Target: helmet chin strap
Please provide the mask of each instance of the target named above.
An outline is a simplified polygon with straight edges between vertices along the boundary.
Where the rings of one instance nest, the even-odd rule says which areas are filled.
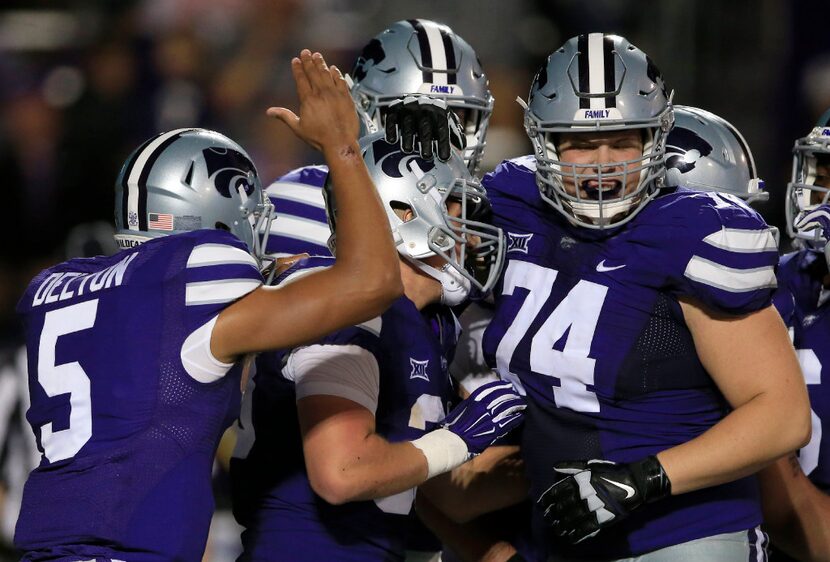
[[[440,269],[431,266],[418,259],[415,259],[408,256],[403,256],[412,264],[421,271],[436,280],[441,284],[441,304],[448,306],[455,306],[461,304],[468,298],[471,288],[471,282],[448,263]]]

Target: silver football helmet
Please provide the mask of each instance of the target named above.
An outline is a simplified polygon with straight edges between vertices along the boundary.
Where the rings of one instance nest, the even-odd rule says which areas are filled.
[[[787,186],[786,209],[787,228],[789,236],[811,249],[822,251],[828,243],[820,229],[798,227],[799,219],[820,205],[830,202],[830,108],[819,119],[815,126],[806,136],[796,140],[793,150],[793,165],[791,179]]]
[[[453,152],[449,161],[425,160],[416,154],[403,154],[399,146],[386,143],[384,133],[376,133],[360,140],[362,155],[387,213],[398,253],[419,269],[439,281],[442,286],[442,303],[453,306],[466,300],[473,286],[480,294],[486,294],[497,281],[504,258],[504,243],[501,229],[486,223],[490,214],[490,205],[484,190],[466,167],[461,157]],[[327,181],[324,191],[330,228],[335,233],[337,213],[333,191]],[[422,260],[439,255],[445,264],[439,268],[430,266]],[[399,215],[399,211],[412,211],[412,218],[405,220]],[[335,234],[328,244],[335,251]]]
[[[618,226],[631,219],[664,185],[666,169],[664,161],[666,136],[673,123],[672,103],[661,74],[648,56],[623,37],[601,33],[590,33],[571,38],[550,56],[534,78],[525,109],[525,129],[533,145],[537,162],[537,178],[542,198],[575,225],[596,229]],[[644,145],[642,156],[629,161],[585,164],[562,163],[558,149],[558,138],[563,133],[598,133],[631,129],[641,131]],[[626,184],[629,175],[625,174],[620,187],[619,172],[614,172],[611,179],[601,170],[608,167],[623,168],[630,174],[639,172],[637,186],[632,190]],[[578,187],[573,195],[565,189],[566,181],[580,187],[586,181],[598,182],[598,188],[591,188],[592,196],[582,196]],[[615,192],[623,195],[611,197]]]
[[[476,54],[469,44],[445,25],[424,19],[398,21],[373,38],[363,49],[351,74],[353,85],[351,89],[363,126],[368,133],[383,131],[384,108],[397,99],[413,94],[423,94],[442,99],[456,112],[465,130],[467,145],[462,156],[472,174],[476,174],[483,155],[486,134],[494,103],[486,77]]]
[[[674,107],[675,123],[668,136],[666,152],[667,181],[668,185],[681,185],[703,191],[714,191],[732,194],[750,203],[769,199],[769,195],[764,189],[764,181],[759,178],[751,150],[740,132],[726,120],[710,112],[698,108],[678,105]]]
[[[254,257],[261,261],[264,254],[274,207],[263,193],[255,166],[243,148],[227,137],[214,131],[194,128],[185,128],[162,133],[148,140],[132,153],[123,166],[116,182],[115,222],[116,240],[121,247],[131,247],[151,238],[201,229],[221,229],[230,231],[247,245]]]

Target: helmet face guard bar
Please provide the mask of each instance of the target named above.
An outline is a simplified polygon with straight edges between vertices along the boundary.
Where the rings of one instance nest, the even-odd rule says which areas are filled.
[[[804,230],[795,226],[803,215],[819,206],[830,202],[830,187],[825,187],[815,184],[820,159],[826,162],[826,166],[830,169],[830,136],[823,134],[830,129],[822,127],[815,127],[811,134],[796,141],[793,150],[793,165],[791,179],[787,186],[787,195],[785,205],[788,235],[792,238],[801,241],[807,248],[822,252],[827,242],[819,229]]]
[[[659,189],[664,186],[666,173],[666,136],[671,127],[671,105],[656,118],[645,121],[640,120],[580,126],[569,124],[535,121],[530,114],[526,118],[526,126],[536,153],[537,171],[537,181],[542,199],[578,226],[593,229],[600,229],[619,226],[632,219],[646,203],[655,197]],[[562,133],[584,133],[629,130],[647,131],[648,136],[641,157],[623,161],[583,164],[565,162],[560,159],[555,144],[556,137]],[[599,184],[590,190],[597,195],[585,197],[580,193],[583,182],[593,180]],[[629,177],[631,173],[635,175],[637,183],[632,190]],[[620,196],[608,197],[606,191],[616,191]],[[564,185],[573,185],[574,192],[570,194]],[[613,172],[603,171],[613,167]]]
[[[446,226],[436,226],[431,229],[428,240],[430,250],[443,258],[446,263],[467,279],[482,293],[487,293],[492,289],[498,279],[504,259],[504,241],[501,229],[477,219],[487,218],[491,210],[483,189],[478,182],[459,179],[448,189],[443,190],[441,204],[446,210],[448,201],[458,203],[461,207],[460,216],[456,217],[448,212],[446,216]]]

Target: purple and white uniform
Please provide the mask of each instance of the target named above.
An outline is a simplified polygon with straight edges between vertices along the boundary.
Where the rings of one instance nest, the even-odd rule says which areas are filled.
[[[27,414],[43,458],[26,483],[15,538],[16,547],[26,552],[24,560],[58,560],[201,561],[213,509],[211,469],[220,436],[239,414],[241,365],[222,364],[210,352],[210,336],[217,317],[226,306],[259,287],[262,281],[256,262],[243,243],[226,231],[202,230],[154,239],[113,256],[71,260],[43,271],[32,281],[17,307],[26,325],[31,406]]]
[[[483,180],[494,211],[493,221],[508,237],[505,269],[495,291],[496,313],[483,338],[485,356],[502,377],[520,381],[528,396],[522,447],[533,499],[554,483],[553,465],[560,461],[598,458],[628,463],[694,439],[722,419],[730,409],[700,361],[677,299],[687,297],[723,314],[742,315],[769,306],[775,284],[776,246],[769,229],[757,213],[729,196],[678,189],[653,200],[633,220],[610,232],[576,228],[541,200],[534,176],[535,162],[531,156],[504,162]],[[674,497],[641,508],[620,524],[605,529],[598,537],[575,546],[556,545],[556,553],[569,558],[623,558],[708,536],[755,529],[761,522],[757,482],[753,477]],[[541,514],[536,511],[534,525],[538,543],[546,541]]]
[[[822,420],[830,420],[830,386],[822,383],[830,374],[824,374],[824,366],[830,367],[830,300],[830,291],[824,288],[823,279],[829,272],[822,253],[804,250],[782,256],[778,271],[779,288],[775,293],[774,302],[790,331],[810,397],[812,422],[812,436],[810,442],[799,451],[799,461],[804,472],[817,487],[826,493],[830,493],[830,446],[823,437]]]
[[[324,164],[299,168],[289,172],[269,185],[266,192],[275,208],[276,216],[271,225],[269,238],[267,244],[267,253],[276,257],[281,257],[305,253],[312,255],[331,256],[327,243],[330,233],[327,222],[322,188],[328,173],[328,168]]]
[[[244,553],[240,560],[343,560],[368,561],[402,560],[411,528],[409,515],[416,492],[414,488],[387,498],[331,506],[313,492],[306,473],[295,403],[298,398],[319,394],[342,396],[374,412],[377,433],[392,442],[415,440],[435,428],[446,415],[456,394],[447,369],[458,339],[458,323],[450,308],[433,304],[420,312],[408,298],[402,296],[381,316],[357,326],[343,329],[320,340],[317,344],[281,353],[262,354],[257,361],[257,372],[243,402],[240,438],[230,466],[235,516],[246,529],[243,535]],[[332,258],[314,257],[300,261],[281,276],[281,281],[303,270],[330,265]]]

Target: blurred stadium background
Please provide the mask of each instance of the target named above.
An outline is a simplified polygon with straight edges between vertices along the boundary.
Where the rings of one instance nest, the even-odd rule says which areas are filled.
[[[213,127],[240,142],[252,154],[264,183],[294,167],[320,160],[279,124],[264,117],[268,105],[297,106],[288,60],[304,47],[319,51],[343,69],[350,69],[363,44],[393,21],[418,17],[446,22],[478,51],[496,99],[483,170],[489,170],[502,159],[530,152],[515,96],[526,96],[533,75],[549,53],[572,35],[589,31],[612,31],[626,36],[651,56],[675,92],[674,102],[706,108],[734,123],[747,138],[772,199],[762,209],[768,221],[782,227],[783,194],[791,167],[790,149],[795,138],[804,135],[830,103],[830,3],[826,0],[674,0],[659,2],[644,0],[385,0],[4,0],[0,6],[0,171],[3,219],[0,223],[0,455],[0,543],[10,542],[20,487],[35,456],[24,420],[26,387],[15,364],[21,339],[13,305],[36,271],[81,251],[78,238],[68,236],[75,225],[112,219],[114,181],[121,163],[138,143],[158,131],[187,126]],[[237,532],[223,510],[208,560],[233,560]],[[216,465],[219,508],[227,508],[221,465]]]

